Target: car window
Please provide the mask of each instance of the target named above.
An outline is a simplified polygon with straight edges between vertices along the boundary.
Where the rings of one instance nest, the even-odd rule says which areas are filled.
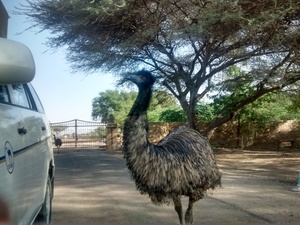
[[[4,85],[0,85],[0,102],[5,103],[9,103],[9,96],[7,88],[8,87]]]
[[[32,107],[29,101],[29,97],[24,88],[22,84],[14,84],[13,86],[12,84],[13,96],[14,100],[14,104],[24,107],[28,108],[32,108]]]
[[[27,86],[29,89],[35,105],[37,111],[43,113],[44,113],[44,109],[41,102],[34,89],[32,86],[33,85],[28,84],[28,86]]]

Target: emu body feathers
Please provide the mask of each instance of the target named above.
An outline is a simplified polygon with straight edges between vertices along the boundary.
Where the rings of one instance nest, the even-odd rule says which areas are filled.
[[[180,196],[184,195],[189,197],[189,205],[185,217],[186,224],[191,224],[193,221],[193,203],[197,201],[203,197],[207,189],[214,188],[221,183],[221,176],[215,161],[213,153],[209,144],[203,136],[197,131],[187,127],[180,127],[175,129],[156,145],[152,144],[148,141],[148,124],[146,112],[151,98],[152,89],[155,79],[152,74],[146,71],[140,71],[134,74],[130,74],[124,79],[134,83],[138,86],[139,92],[136,100],[125,122],[123,138],[124,147],[123,151],[127,164],[129,170],[138,190],[143,194],[148,194],[154,204],[168,203],[172,199],[174,202],[176,211],[179,217],[180,223],[183,224],[182,211]]]
[[[146,142],[142,143],[146,146],[128,155],[128,164],[132,177],[136,184],[138,190],[143,194],[148,193],[154,204],[167,203],[175,196],[179,196],[183,195],[191,197],[196,201],[202,198],[206,190],[210,188],[215,188],[216,185],[220,184],[220,176],[218,172],[211,149],[207,142],[203,140],[198,132],[192,129],[185,127],[179,127],[168,135],[168,136],[156,145]],[[137,137],[136,141],[142,141]]]

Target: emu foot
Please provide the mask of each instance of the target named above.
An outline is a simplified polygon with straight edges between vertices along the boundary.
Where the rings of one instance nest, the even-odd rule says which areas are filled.
[[[185,221],[186,225],[191,225],[193,222],[193,210],[191,209],[187,209],[185,216]]]

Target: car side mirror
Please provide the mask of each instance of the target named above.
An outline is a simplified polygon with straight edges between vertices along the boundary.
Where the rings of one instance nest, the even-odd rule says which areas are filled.
[[[35,65],[33,57],[31,52],[28,47],[21,43],[14,41],[2,38],[0,38],[0,84],[14,84],[27,83],[33,80],[35,73]]]

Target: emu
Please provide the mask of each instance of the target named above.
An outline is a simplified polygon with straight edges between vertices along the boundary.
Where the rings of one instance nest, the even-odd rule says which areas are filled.
[[[54,136],[55,146],[57,147],[58,153],[59,155],[59,150],[62,144],[62,140],[60,138],[56,138],[56,137],[57,136],[53,135]]]
[[[123,137],[123,152],[126,163],[132,178],[141,194],[148,194],[151,200],[154,204],[159,205],[173,201],[175,210],[177,212],[180,224],[184,224],[189,225],[193,223],[193,206],[195,202],[203,198],[207,189],[213,189],[217,186],[221,185],[221,175],[215,160],[214,155],[209,144],[201,134],[195,130],[187,127],[180,127],[173,130],[163,139],[155,145],[148,141],[148,129],[147,110],[151,99],[152,91],[152,87],[155,82],[155,77],[148,71],[143,70],[135,73],[126,74],[122,80],[122,83],[130,81],[137,85],[138,89],[138,95],[125,121]],[[181,196],[186,196],[190,198],[183,222],[183,212],[181,200]]]

